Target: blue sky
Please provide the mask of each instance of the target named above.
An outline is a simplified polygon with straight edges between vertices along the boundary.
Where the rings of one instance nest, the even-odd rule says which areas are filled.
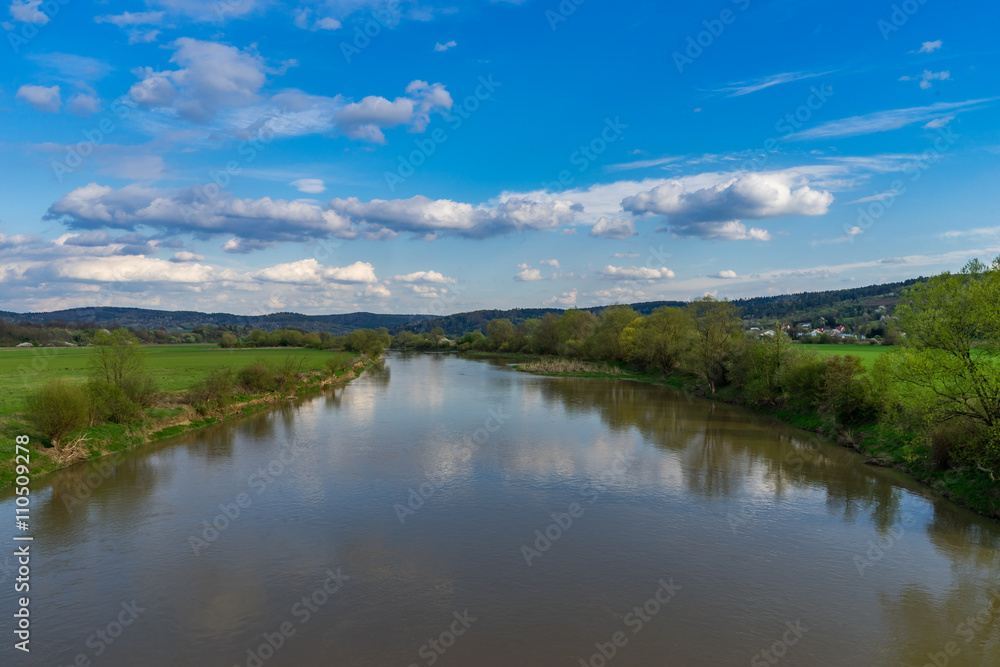
[[[1000,169],[1000,59],[994,33],[1000,6],[990,3],[731,0],[702,3],[612,3],[593,0],[490,2],[159,0],[126,3],[79,0],[13,0],[2,17],[0,209],[0,308],[19,311],[110,305],[248,313],[369,311],[441,314],[481,308],[593,305],[714,295],[731,298],[865,285],[958,269],[968,258],[1000,255],[996,184]]]

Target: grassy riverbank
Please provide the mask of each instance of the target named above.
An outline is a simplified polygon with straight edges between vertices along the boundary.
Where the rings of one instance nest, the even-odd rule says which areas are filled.
[[[889,467],[906,473],[948,499],[981,515],[1000,520],[1000,484],[991,480],[988,474],[972,466],[943,467],[935,464],[932,449],[917,433],[904,431],[891,424],[874,423],[845,428],[819,414],[816,410],[786,398],[771,405],[762,405],[750,400],[744,392],[735,386],[722,387],[713,395],[702,379],[676,372],[670,375],[645,373],[617,364],[532,355],[504,355],[516,359],[515,368],[521,372],[557,377],[624,379],[672,387],[703,397],[749,408],[797,427],[823,435],[859,452],[871,466]],[[853,353],[853,348],[848,346],[823,346],[845,349],[844,354]]]
[[[104,423],[87,427],[73,434],[57,451],[14,410],[0,416],[0,490],[13,483],[15,466],[15,436],[28,435],[31,441],[31,476],[34,481],[46,473],[83,461],[134,448],[152,442],[267,409],[272,406],[328,388],[345,385],[381,358],[358,358],[352,353],[305,350],[241,350],[232,352],[206,346],[190,346],[188,350],[159,354],[155,347],[149,356],[151,373],[157,374],[173,368],[176,373],[159,396],[154,407],[145,409],[141,417],[124,424]],[[257,394],[236,394],[229,402],[211,407],[191,405],[187,394],[208,372],[222,368],[235,368],[260,361],[286,361],[290,358],[297,359],[295,378],[281,389]],[[77,353],[51,357],[62,361],[49,364],[50,377],[67,377],[85,382],[87,361],[80,362],[76,376],[73,371],[79,359],[86,359],[81,350],[55,350]],[[19,398],[16,386],[9,384],[7,405],[21,405],[27,389],[22,389]],[[332,373],[328,370],[320,370],[328,359],[337,359],[343,367]],[[58,363],[68,364],[68,372],[59,372]],[[13,366],[8,362],[6,372]]]

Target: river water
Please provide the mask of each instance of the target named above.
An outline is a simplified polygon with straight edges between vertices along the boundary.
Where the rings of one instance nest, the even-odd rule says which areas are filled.
[[[31,653],[15,651],[11,615],[15,609],[13,541],[0,549],[0,608],[4,616],[2,665],[384,666],[823,665],[1000,665],[1000,526],[936,498],[893,472],[865,467],[857,454],[752,413],[663,388],[625,381],[533,377],[517,373],[503,363],[431,354],[393,354],[345,388],[264,414],[39,478],[32,491]],[[13,525],[13,495],[0,496],[0,516]]]

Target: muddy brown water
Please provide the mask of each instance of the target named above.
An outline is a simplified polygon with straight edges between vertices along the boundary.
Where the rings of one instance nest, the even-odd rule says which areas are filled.
[[[857,454],[755,414],[664,388],[625,381],[534,377],[514,372],[503,362],[428,354],[393,354],[347,387],[263,414],[41,478],[32,489],[31,653],[14,650],[15,564],[10,536],[0,551],[1,664],[12,665],[400,666],[893,665],[1000,666],[1000,526],[935,497],[897,474],[864,466]],[[0,519],[12,527],[15,501],[9,492],[0,497]]]

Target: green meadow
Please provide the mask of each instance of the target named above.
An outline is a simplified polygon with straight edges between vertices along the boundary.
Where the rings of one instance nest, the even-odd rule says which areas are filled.
[[[849,355],[858,356],[866,367],[872,366],[877,358],[892,349],[892,346],[857,345],[845,344],[809,344],[799,346],[799,348],[805,351],[813,350],[822,355],[839,355],[844,356]]]
[[[263,358],[273,366],[281,366],[289,358],[304,371],[323,369],[326,358],[337,357],[348,360],[356,357],[355,353],[303,348],[224,349],[213,345],[162,345],[145,347],[147,367],[155,379],[159,389],[169,391],[185,390],[206,377],[212,370],[226,367],[237,369]],[[61,377],[84,382],[88,374],[92,348],[0,348],[0,383],[5,389],[0,395],[0,416],[10,415],[21,410],[25,396],[31,391],[53,378]]]

